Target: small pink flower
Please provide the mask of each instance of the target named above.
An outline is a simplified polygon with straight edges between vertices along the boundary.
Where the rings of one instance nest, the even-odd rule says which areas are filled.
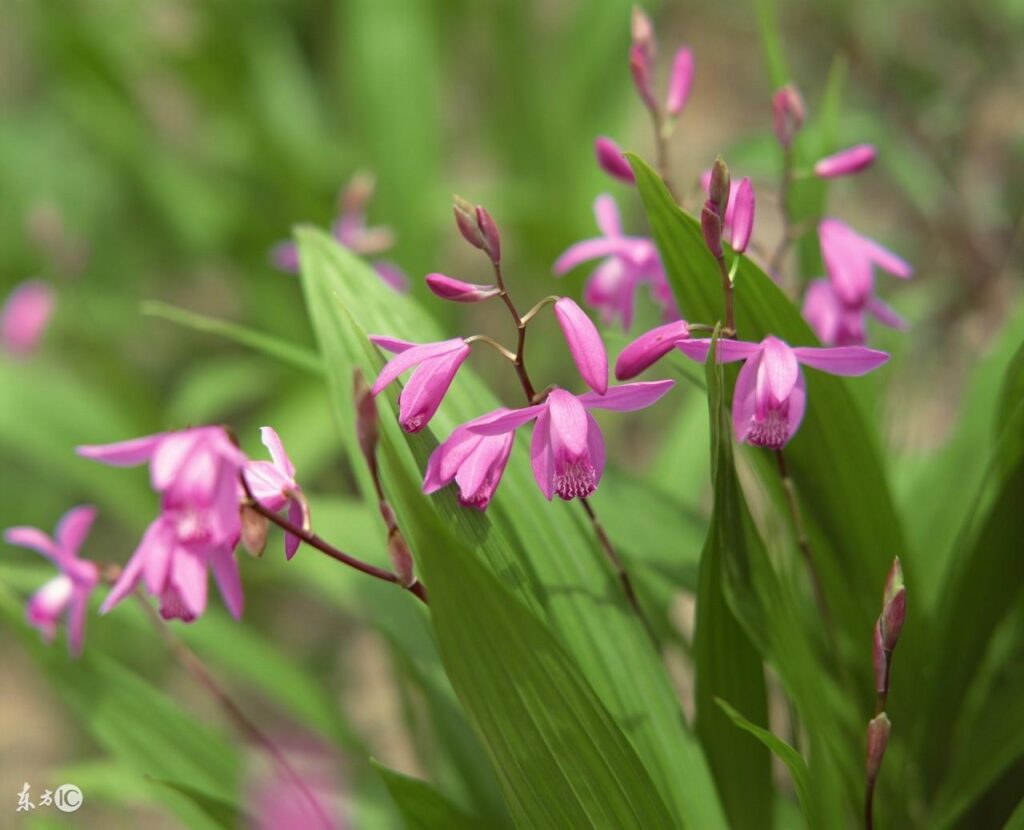
[[[389,227],[371,227],[367,225],[365,209],[374,191],[374,179],[366,174],[356,174],[343,190],[339,198],[339,214],[331,226],[332,234],[339,244],[361,256],[369,256],[384,252],[394,245],[394,236]],[[271,251],[271,262],[280,270],[290,273],[298,273],[300,269],[298,246],[290,240],[276,244]],[[370,263],[382,280],[394,290],[401,293],[408,290],[408,279],[399,266],[387,260],[378,260]]]
[[[603,322],[607,324],[619,317],[624,328],[628,329],[633,317],[636,287],[642,283],[650,284],[654,299],[665,305],[670,295],[660,257],[653,240],[647,238],[625,236],[622,232],[620,217],[615,201],[610,195],[601,195],[595,202],[594,209],[598,227],[602,236],[578,242],[568,248],[555,262],[553,270],[558,277],[585,262],[595,259],[603,260],[590,277],[584,291],[584,298],[587,304],[600,310]]]
[[[694,64],[692,52],[689,48],[680,48],[675,55],[669,81],[665,107],[667,112],[671,116],[678,116],[684,108],[689,96],[692,84],[694,72]]]
[[[594,145],[595,153],[599,166],[609,175],[626,183],[635,184],[635,176],[631,167],[625,158],[621,149],[611,138],[600,136],[595,139]]]
[[[531,445],[532,466],[535,478],[543,494],[550,501],[555,493],[564,500],[589,496],[599,485],[605,462],[604,441],[597,423],[588,410],[598,408],[620,411],[632,411],[648,407],[657,401],[675,384],[672,380],[611,386],[604,395],[591,392],[578,396],[558,388],[553,389],[543,403],[512,411],[498,410],[466,424],[470,432],[486,436],[507,435],[530,420],[536,420]]]
[[[730,196],[730,205],[733,209],[731,239],[731,245],[736,252],[741,253],[746,251],[752,232],[755,208],[755,197],[750,178],[744,177],[736,188],[735,193]]]
[[[514,437],[512,433],[492,436],[485,436],[474,433],[470,430],[477,421],[471,421],[456,428],[447,439],[436,448],[429,459],[423,485],[423,492],[429,495],[455,481],[459,490],[458,500],[462,505],[486,510],[505,470],[512,449]],[[504,408],[497,412],[509,412]],[[489,418],[496,413],[491,413],[485,418]]]
[[[716,353],[718,363],[744,361],[733,394],[733,424],[737,440],[756,446],[781,449],[796,432],[804,415],[806,400],[806,388],[800,363],[834,375],[860,376],[885,363],[889,357],[887,353],[861,347],[818,348],[814,347],[793,348],[774,336],[768,336],[760,343],[725,340],[718,341]],[[685,355],[699,362],[705,362],[710,348],[710,339],[680,341],[677,346]]]
[[[777,140],[783,148],[789,148],[795,135],[803,125],[806,115],[805,105],[799,92],[793,85],[788,84],[775,92],[772,98],[773,120],[773,127]]]
[[[77,447],[79,455],[114,466],[134,466],[148,461],[152,487],[161,497],[161,514],[150,524],[138,546],[102,606],[101,613],[107,613],[142,581],[149,593],[160,598],[162,616],[190,622],[205,611],[207,591],[207,567],[211,567],[229,611],[238,619],[242,613],[243,595],[235,549],[241,534],[239,476],[247,460],[221,427],[204,427],[165,433],[113,444]]]
[[[8,352],[21,356],[27,356],[33,352],[53,313],[56,303],[56,295],[52,288],[45,282],[38,280],[30,280],[21,283],[11,292],[0,314],[0,343]]]
[[[863,306],[847,306],[838,298],[827,279],[818,279],[810,282],[806,291],[802,312],[805,319],[823,344],[831,346],[863,345],[866,339],[865,318],[869,313],[882,324],[895,329],[907,329],[908,323],[890,307],[875,296],[869,296]]]
[[[428,287],[436,296],[449,301],[463,303],[473,303],[482,301],[498,295],[500,291],[499,287],[469,283],[438,273],[431,273],[426,276],[425,280]]]
[[[554,303],[554,313],[566,339],[573,359],[583,379],[589,387],[600,394],[604,394],[608,387],[608,363],[605,348],[596,327],[583,310],[570,298],[563,297]]]
[[[272,461],[248,460],[244,468],[245,478],[253,495],[258,502],[269,510],[276,512],[287,506],[289,521],[306,530],[310,530],[310,522],[308,505],[300,487],[295,479],[295,468],[276,431],[270,427],[261,427],[261,439],[271,456]],[[290,560],[296,551],[301,540],[291,533],[285,533],[285,557]]]
[[[372,388],[372,394],[376,395],[405,371],[415,369],[399,395],[399,422],[406,432],[415,432],[424,428],[436,412],[460,367],[471,351],[470,347],[461,337],[434,343],[416,344],[384,336],[372,335],[369,340],[381,348],[396,354],[384,367]]]
[[[909,263],[877,243],[859,234],[844,223],[834,218],[826,218],[819,223],[819,235],[821,250],[826,272],[833,290],[845,305],[862,308],[873,292],[875,266],[899,278],[908,279],[914,272]]]
[[[873,163],[877,155],[876,148],[870,144],[861,144],[846,149],[818,161],[814,167],[814,174],[821,178],[832,178],[856,173],[862,171]]]
[[[90,506],[80,506],[70,510],[61,518],[52,539],[43,532],[32,527],[13,527],[4,532],[6,543],[36,550],[59,568],[61,574],[46,583],[29,601],[27,608],[27,621],[41,632],[47,642],[53,641],[60,618],[67,615],[69,653],[74,657],[80,656],[83,647],[85,623],[89,596],[99,581],[99,572],[94,563],[79,558],[78,553],[95,519],[96,509]]]
[[[679,342],[689,338],[689,329],[686,321],[678,320],[655,328],[642,335],[624,348],[616,362],[615,375],[619,381],[629,380],[642,372],[677,346]]]

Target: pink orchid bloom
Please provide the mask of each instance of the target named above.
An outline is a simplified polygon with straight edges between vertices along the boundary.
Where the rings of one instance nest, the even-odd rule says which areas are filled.
[[[853,376],[863,375],[886,362],[889,357],[888,353],[857,346],[829,348],[805,347],[793,348],[772,335],[759,343],[725,340],[718,340],[716,352],[717,363],[744,361],[733,394],[733,422],[736,439],[754,446],[780,449],[793,437],[803,419],[806,402],[806,389],[801,364],[836,375]],[[702,363],[706,361],[711,341],[707,339],[681,341],[676,346],[688,357]]]
[[[666,98],[665,109],[669,116],[676,117],[682,112],[689,97],[694,75],[694,63],[692,51],[685,47],[677,50],[673,61]]]
[[[826,218],[819,225],[819,236],[825,269],[833,290],[846,306],[863,307],[872,294],[874,285],[874,266],[899,278],[908,279],[914,272],[909,263],[877,243],[859,234],[842,222],[833,218]]]
[[[581,376],[589,387],[600,394],[604,394],[608,387],[608,363],[605,348],[596,327],[583,310],[571,298],[563,297],[554,303],[554,313],[566,339],[572,356]]]
[[[308,505],[300,487],[295,479],[295,468],[283,445],[279,436],[273,428],[266,426],[261,428],[261,441],[268,450],[272,460],[249,460],[244,467],[245,479],[255,499],[269,510],[276,512],[288,505],[288,519],[294,524],[306,530],[310,530],[310,522]],[[293,534],[285,533],[285,556],[290,561],[302,540]]]
[[[14,527],[5,531],[4,538],[7,543],[34,550],[46,557],[60,570],[60,574],[46,583],[30,600],[27,606],[27,621],[39,630],[47,642],[53,641],[60,618],[67,615],[69,653],[74,657],[81,655],[89,596],[99,581],[99,571],[94,563],[79,558],[78,553],[96,517],[96,509],[90,506],[80,506],[70,510],[60,519],[53,538],[32,527]]]
[[[344,247],[361,256],[369,256],[383,252],[394,245],[394,236],[389,227],[371,227],[366,224],[365,206],[373,194],[374,184],[372,177],[358,173],[343,190],[339,200],[339,215],[332,225],[332,236]],[[278,269],[293,274],[300,272],[300,265],[298,247],[294,242],[286,241],[276,244],[271,252],[271,260]],[[378,260],[370,263],[381,279],[394,290],[401,293],[408,290],[408,279],[400,267],[387,260]]]
[[[594,145],[595,153],[599,166],[609,175],[628,184],[635,184],[635,176],[631,167],[617,143],[605,136],[600,136],[595,139]]]
[[[670,352],[679,342],[689,338],[689,329],[686,321],[678,320],[657,327],[645,333],[625,347],[620,354],[615,367],[615,377],[621,381],[631,379],[645,370],[662,357]]]
[[[895,329],[906,329],[909,325],[899,314],[875,296],[870,296],[862,307],[846,306],[835,293],[827,279],[818,279],[810,282],[806,292],[802,310],[803,316],[823,344],[831,346],[864,345],[866,338],[865,319],[869,313],[882,324]]]
[[[399,421],[404,430],[411,433],[423,429],[437,411],[458,370],[471,351],[470,347],[461,337],[435,343],[417,344],[384,336],[371,335],[370,340],[379,347],[396,354],[383,368],[371,390],[374,397],[407,370],[414,369],[413,373],[399,395]]]
[[[628,329],[632,321],[636,288],[641,282],[651,285],[652,297],[670,311],[674,307],[665,303],[670,294],[659,254],[654,242],[649,238],[625,236],[622,231],[619,213],[615,200],[610,195],[601,195],[595,202],[594,209],[598,227],[603,235],[576,243],[568,248],[556,261],[553,269],[556,275],[561,276],[582,263],[596,259],[603,260],[589,278],[584,291],[584,298],[587,304],[600,310],[603,322],[607,325],[618,316],[622,321],[623,328]]]
[[[877,155],[877,149],[872,144],[861,144],[843,150],[827,157],[821,159],[814,165],[814,174],[820,178],[833,178],[856,173],[862,171],[873,163]]]
[[[460,425],[434,450],[428,462],[423,484],[423,493],[431,494],[455,481],[459,490],[458,500],[462,505],[486,510],[500,481],[508,462],[515,437],[510,433],[492,436],[485,436],[472,432],[472,428],[480,419]],[[504,408],[496,412],[504,413],[510,411]],[[485,418],[490,418],[496,413],[489,413]]]
[[[531,454],[534,476],[542,492],[550,502],[555,493],[564,500],[587,496],[596,490],[602,476],[605,460],[604,442],[598,424],[588,410],[598,408],[619,411],[635,411],[650,406],[658,400],[674,385],[673,380],[627,384],[609,388],[604,395],[592,392],[578,396],[558,388],[553,389],[542,403],[512,411],[498,410],[466,424],[470,432],[486,436],[506,435],[528,422],[536,419],[531,444]]]
[[[189,623],[205,611],[207,592],[207,566],[211,568],[229,611],[238,619],[244,602],[235,549],[241,535],[239,477],[247,460],[221,427],[204,427],[165,433],[107,445],[77,447],[79,455],[114,466],[132,466],[149,462],[152,488],[161,496],[161,513],[149,526],[100,610],[106,614],[142,581],[150,594],[160,598],[160,613],[167,619],[177,618]]]
[[[13,354],[24,357],[32,353],[36,347],[53,313],[56,303],[56,294],[48,284],[39,280],[28,280],[17,285],[9,296],[0,315],[0,343],[4,349]]]

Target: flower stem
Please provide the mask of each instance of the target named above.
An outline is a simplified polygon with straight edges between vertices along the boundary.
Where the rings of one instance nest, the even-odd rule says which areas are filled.
[[[721,336],[730,338],[735,337],[736,331],[734,313],[734,294],[732,281],[725,261],[724,256],[718,256],[717,261],[721,278],[725,312],[724,327]]]
[[[308,545],[344,564],[377,579],[395,584],[407,590],[425,604],[429,604],[425,586],[417,580],[406,587],[398,575],[391,571],[377,567],[349,555],[331,545],[311,531],[307,531],[284,517],[268,509],[254,497],[245,478],[241,476],[242,485],[245,491],[247,499],[246,505],[285,531],[296,536]]]
[[[824,623],[835,662],[842,674],[843,666],[839,651],[835,624],[826,600],[821,580],[814,562],[811,547],[803,523],[794,482],[789,476],[782,449],[776,449],[775,454],[778,470],[785,495],[797,543],[810,575],[815,600]]]
[[[282,751],[242,710],[224,689],[219,685],[200,658],[178,638],[141,592],[136,591],[135,595],[146,614],[180,664],[211,696],[235,725],[240,732],[262,748],[278,768],[280,774],[287,777],[307,801],[325,828],[333,825],[320,804],[308,788],[302,778],[291,765]]]
[[[500,263],[495,261],[493,265],[496,281],[500,291],[499,295],[510,312],[517,329],[517,346],[513,362],[521,385],[527,397],[532,405],[536,392],[524,366],[525,342],[527,322],[520,315],[510,296],[506,287]]]
[[[873,800],[875,785],[875,779],[869,777],[866,782],[865,792],[864,815],[865,826],[866,830],[873,830]]]
[[[661,108],[657,106],[649,106],[654,132],[658,173],[673,199],[678,203],[679,199],[672,183],[671,162],[669,147],[674,125],[666,120]]]
[[[794,178],[792,150],[788,146],[784,151],[783,168],[779,193],[779,208],[783,231],[777,246],[770,259],[768,266],[769,273],[785,288],[785,283],[781,272],[785,258],[790,246],[796,237],[790,218],[788,210],[788,198],[791,184]]]

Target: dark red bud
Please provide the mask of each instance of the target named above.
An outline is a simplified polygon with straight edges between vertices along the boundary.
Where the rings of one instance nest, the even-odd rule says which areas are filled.
[[[875,781],[888,743],[891,725],[887,715],[883,712],[869,722],[867,733],[867,743],[866,776],[869,781]]]
[[[719,217],[725,217],[730,193],[730,175],[729,170],[723,159],[719,156],[712,167],[709,194],[710,200],[715,207]]]
[[[722,243],[722,220],[713,203],[709,199],[704,205],[701,214],[701,225],[705,243],[712,254],[717,258],[721,258],[723,254]]]
[[[453,198],[453,207],[456,223],[463,237],[468,243],[481,250],[485,250],[485,242],[477,221],[476,210],[474,205],[456,194]]]
[[[478,227],[484,243],[484,249],[494,264],[498,264],[501,259],[501,245],[499,232],[490,214],[481,206],[477,206],[475,213]]]

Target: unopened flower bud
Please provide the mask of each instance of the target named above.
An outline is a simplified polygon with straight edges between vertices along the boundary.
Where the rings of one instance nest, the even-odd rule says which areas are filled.
[[[866,776],[868,780],[873,782],[876,778],[888,743],[891,725],[886,713],[883,712],[869,722],[867,731]]]
[[[875,624],[873,632],[873,647],[872,651],[876,693],[882,697],[888,695],[889,685],[890,655],[884,648],[880,621]]]
[[[862,144],[851,147],[819,160],[814,167],[814,174],[821,178],[830,178],[853,174],[862,171],[873,163],[877,155],[876,148],[870,144]]]
[[[248,505],[243,505],[241,509],[241,541],[246,551],[250,554],[257,557],[262,555],[267,541],[269,522],[267,518]]]
[[[666,110],[669,115],[674,117],[679,115],[687,102],[692,84],[694,71],[692,51],[688,48],[681,48],[676,53],[671,71],[666,99]]]
[[[360,370],[356,369],[353,376],[353,397],[356,414],[356,426],[357,438],[361,451],[371,470],[376,469],[376,449],[379,437],[378,414],[374,397],[370,388]]]
[[[731,239],[732,246],[736,252],[743,253],[747,248],[751,236],[754,219],[755,203],[754,191],[749,177],[744,177],[737,188],[733,208]]]
[[[704,204],[701,214],[701,226],[705,243],[710,251],[717,259],[723,256],[722,244],[722,220],[711,200],[707,200]]]
[[[408,588],[417,581],[415,574],[412,554],[402,534],[396,528],[388,536],[388,553],[392,568],[403,586]]]
[[[648,15],[638,6],[633,6],[631,16],[631,33],[632,45],[641,49],[652,61],[655,54],[656,45],[653,25]]]
[[[709,189],[709,198],[720,218],[725,218],[728,206],[730,191],[730,175],[729,170],[723,159],[719,155],[712,168]]]
[[[653,111],[658,108],[654,98],[651,85],[651,61],[649,55],[640,47],[635,45],[630,48],[630,70],[637,90],[646,107]]]
[[[878,623],[881,633],[883,648],[890,653],[894,650],[903,626],[906,615],[906,593],[900,561],[896,558],[888,575],[883,595],[883,607]]]
[[[801,95],[793,85],[788,84],[775,92],[772,98],[773,118],[773,128],[777,139],[782,147],[788,149],[792,143],[792,139],[802,126],[805,119],[805,108]]]
[[[352,178],[342,191],[339,197],[339,212],[343,214],[361,213],[364,207],[372,197],[375,187],[375,177],[371,173],[364,171],[359,171]]]
[[[436,296],[449,301],[463,303],[470,303],[479,302],[498,295],[500,291],[498,287],[470,283],[455,279],[440,273],[432,273],[427,275],[425,280],[428,287]]]
[[[475,212],[477,223],[484,245],[483,249],[495,265],[501,261],[501,252],[500,235],[492,217],[482,206],[477,206]]]
[[[456,223],[462,235],[468,243],[481,250],[485,250],[485,242],[477,221],[476,209],[473,204],[456,194],[453,198],[453,207]]]
[[[621,148],[611,139],[600,135],[595,141],[594,146],[596,157],[600,167],[611,176],[629,184],[635,184],[635,177],[631,167],[624,157]]]

